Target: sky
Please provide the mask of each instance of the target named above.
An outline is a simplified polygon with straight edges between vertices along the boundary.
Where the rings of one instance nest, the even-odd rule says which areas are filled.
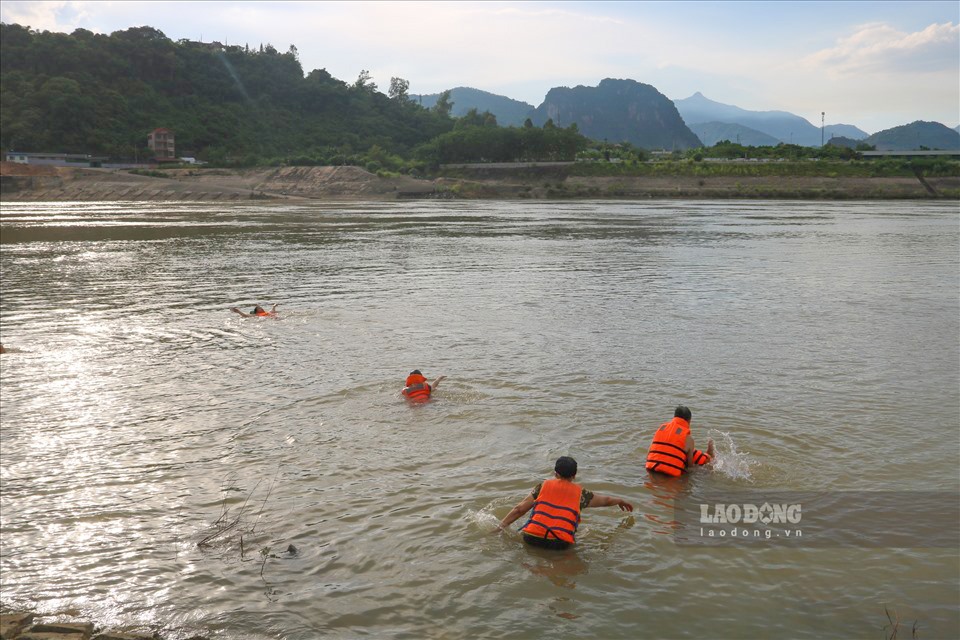
[[[960,123],[960,2],[867,2],[578,2],[292,2],[226,1],[204,2],[28,1],[2,0],[0,20],[42,30],[71,32],[78,27],[103,34],[138,26],[153,26],[170,38],[255,46],[270,44],[283,53],[294,44],[305,73],[320,68],[350,84],[366,69],[383,93],[394,76],[409,80],[411,94],[429,94],[460,86],[476,88],[539,106],[552,87],[596,86],[603,78],[632,79],[652,86],[671,99],[683,99],[699,91],[711,100],[751,110],[782,110],[797,114],[819,127],[822,111],[826,124],[852,124],[870,133],[919,120],[936,121],[953,128]]]

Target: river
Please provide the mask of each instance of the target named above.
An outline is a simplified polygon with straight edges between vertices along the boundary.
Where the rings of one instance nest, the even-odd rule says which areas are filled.
[[[116,203],[4,203],[0,216],[0,440],[0,605],[42,613],[82,615],[114,628],[159,630],[166,638],[526,638],[882,638],[891,634],[887,612],[901,619],[900,638],[917,622],[920,638],[960,637],[960,551],[950,541],[960,523],[946,519],[947,543],[875,539],[871,545],[762,541],[747,545],[682,543],[699,526],[677,519],[675,501],[789,491],[794,500],[877,494],[893,513],[922,491],[944,500],[948,514],[960,499],[960,216],[956,202],[429,202],[292,204]],[[560,454],[576,457],[583,487],[632,502],[633,514],[608,507],[585,510],[575,550],[557,553],[527,548],[516,530],[491,535],[498,520],[547,476]],[[691,407],[697,445],[715,438],[719,451],[714,466],[671,481],[649,478],[642,465],[653,432],[681,403]],[[397,394],[408,371],[446,378],[427,405],[409,405]],[[240,317],[256,304],[279,303],[277,319]],[[846,509],[858,530],[876,530],[869,510]],[[930,524],[902,519],[906,534]],[[810,501],[799,526],[816,516]]]

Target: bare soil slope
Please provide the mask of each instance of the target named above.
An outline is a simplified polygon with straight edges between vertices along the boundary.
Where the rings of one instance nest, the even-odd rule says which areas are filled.
[[[434,192],[434,183],[406,177],[381,178],[358,167],[287,167],[263,169],[181,169],[132,173],[128,170],[60,167],[31,167],[27,165],[6,166],[14,163],[4,163],[0,170],[3,181],[3,200],[50,200],[54,201],[129,200],[178,200],[185,201],[208,200],[277,199],[335,199],[379,200]]]
[[[189,168],[133,173],[128,170],[34,166],[0,163],[0,191],[3,201],[117,201],[124,200],[233,201],[255,199],[338,200],[391,200],[399,198],[542,199],[753,198],[776,199],[913,199],[936,198],[960,199],[960,177],[936,178],[895,177],[879,178],[779,176],[761,177],[710,177],[668,176],[577,177],[552,167],[537,171],[495,170],[489,167],[463,171],[458,176],[424,180],[407,177],[380,177],[357,167],[290,167],[243,169],[213,169]]]

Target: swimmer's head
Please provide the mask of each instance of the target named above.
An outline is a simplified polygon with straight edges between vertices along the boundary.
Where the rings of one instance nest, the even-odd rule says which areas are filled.
[[[687,406],[683,405],[678,405],[675,410],[674,417],[678,417],[690,423],[692,416],[691,410]]]
[[[570,480],[577,475],[577,462],[571,457],[567,456],[563,456],[558,458],[555,464],[555,472],[562,478]]]

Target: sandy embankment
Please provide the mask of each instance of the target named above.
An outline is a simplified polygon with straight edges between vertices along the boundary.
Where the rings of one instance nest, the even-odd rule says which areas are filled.
[[[438,179],[438,189],[451,191],[458,197],[495,198],[499,197],[542,198],[573,198],[637,199],[660,198],[717,199],[921,199],[935,198],[960,199],[960,176],[940,178],[894,177],[880,177],[736,176],[698,176],[678,175],[635,176],[576,176],[559,167],[515,168],[500,168],[477,165],[471,168],[447,173],[458,177]]]
[[[140,175],[117,169],[38,167],[4,162],[0,164],[0,189],[3,201],[137,201],[156,200],[179,201],[238,201],[254,199],[382,200],[435,197],[478,199],[636,199],[659,198],[721,199],[728,198],[787,199],[922,199],[935,198],[960,199],[960,176],[941,178],[890,177],[880,178],[776,176],[718,176],[712,177],[662,176],[583,177],[569,175],[569,169],[548,166],[500,168],[483,166],[448,172],[448,176],[426,181],[409,177],[381,178],[358,167],[292,167],[245,169],[175,169]]]
[[[3,162],[0,166],[3,201],[234,201],[256,199],[343,199],[377,200],[433,193],[433,182],[404,177],[381,178],[357,167],[287,167],[263,169],[178,169],[153,172],[148,175],[135,174],[126,169],[108,169],[34,166]]]

